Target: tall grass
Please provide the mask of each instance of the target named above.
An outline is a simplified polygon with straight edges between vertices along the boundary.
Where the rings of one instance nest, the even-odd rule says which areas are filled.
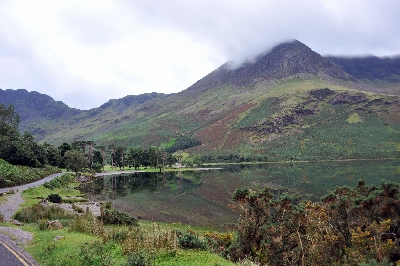
[[[90,213],[88,213],[88,214],[76,216],[74,220],[70,223],[69,228],[70,231],[85,233],[97,236],[104,236],[105,232],[105,228],[101,221],[94,216]]]
[[[58,220],[73,219],[74,215],[65,210],[60,207],[56,206],[45,206],[38,204],[33,206],[25,208],[17,212],[13,217],[17,220],[26,223],[35,223],[41,220],[47,219],[52,220]]]

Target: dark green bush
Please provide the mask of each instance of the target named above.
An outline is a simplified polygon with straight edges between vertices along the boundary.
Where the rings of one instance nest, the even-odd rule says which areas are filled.
[[[109,224],[128,225],[134,225],[134,226],[138,225],[138,220],[134,218],[128,214],[123,212],[120,212],[116,210],[109,210],[105,209],[103,212],[103,223],[105,224]]]
[[[191,232],[183,232],[177,231],[178,239],[179,243],[182,248],[189,249],[194,249],[207,250],[208,248],[207,242],[203,240],[201,240],[198,236]]]
[[[129,256],[127,261],[124,266],[147,266],[151,265],[151,260],[148,254],[144,252],[138,252]]]
[[[60,196],[57,194],[50,194],[47,198],[50,202],[55,203],[61,203],[62,199],[61,196]]]
[[[94,163],[92,167],[92,171],[93,170],[97,173],[101,173],[103,168],[102,164],[98,163]]]

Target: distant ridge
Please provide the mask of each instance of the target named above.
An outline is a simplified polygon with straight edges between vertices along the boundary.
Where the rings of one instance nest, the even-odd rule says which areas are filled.
[[[371,81],[378,80],[383,80],[389,82],[400,82],[400,56],[394,57],[392,58],[388,57],[380,58],[375,56],[357,57],[338,57],[331,56],[326,57],[340,67],[346,72],[358,79],[367,79]]]

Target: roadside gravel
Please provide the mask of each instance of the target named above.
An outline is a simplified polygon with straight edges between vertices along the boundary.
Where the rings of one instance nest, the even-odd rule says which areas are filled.
[[[7,196],[7,201],[1,204],[0,205],[0,212],[3,216],[5,220],[9,219],[12,217],[19,207],[24,201],[21,196],[21,189],[14,194]],[[32,234],[17,228],[8,227],[4,226],[0,226],[0,234],[8,236],[15,241],[17,245],[22,246],[26,246],[33,238]]]
[[[14,194],[8,195],[6,201],[1,204],[0,205],[0,214],[2,214],[5,220],[6,219],[10,219],[18,209],[20,204],[22,204],[24,201],[21,196],[21,191],[23,190],[19,190]]]
[[[0,226],[0,235],[2,234],[7,236],[12,240],[19,246],[20,246],[24,247],[28,245],[31,240],[32,242],[33,236],[33,234],[25,231],[19,228],[15,228],[3,226]]]

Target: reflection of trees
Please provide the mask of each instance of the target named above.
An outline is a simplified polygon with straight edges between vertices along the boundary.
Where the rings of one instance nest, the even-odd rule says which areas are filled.
[[[126,182],[127,182],[127,186],[129,189],[130,193],[135,193],[140,192],[146,190],[150,192],[155,192],[161,190],[163,187],[164,181],[162,181],[169,178],[165,176],[165,173],[152,173],[148,172],[146,173],[136,173],[128,176]]]
[[[230,165],[226,167],[227,166],[224,166],[224,170],[222,171],[227,172],[233,173],[240,172],[244,169],[245,169],[246,165],[239,164],[237,165]]]
[[[202,177],[203,173],[202,171],[184,171],[186,172],[182,172],[183,177],[190,180],[195,184],[200,184],[201,182]]]
[[[129,193],[138,193],[144,191],[148,191],[153,193],[171,189],[171,185],[178,188],[177,192],[180,194],[192,190],[200,185],[201,181],[202,172],[191,171],[189,172],[170,172],[154,173],[150,172],[129,174],[130,175],[116,175],[114,176],[97,178],[93,183],[90,189],[95,195],[100,195],[103,199],[107,194],[109,198],[114,199],[118,197],[124,197]]]
[[[176,179],[176,183],[178,190],[182,190],[183,176],[181,172],[179,170],[176,176],[177,177]]]

